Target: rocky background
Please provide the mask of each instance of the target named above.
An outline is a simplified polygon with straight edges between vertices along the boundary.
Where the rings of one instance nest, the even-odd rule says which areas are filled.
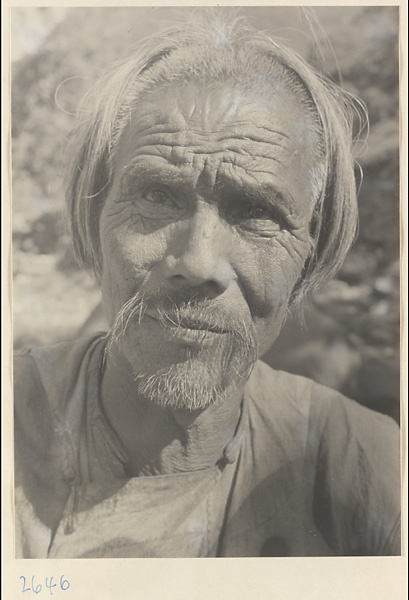
[[[399,119],[398,7],[317,7],[313,13],[296,8],[245,8],[241,11],[256,26],[274,32],[327,74],[364,100],[369,110],[370,128],[367,148],[363,148],[359,159],[364,175],[360,196],[360,234],[338,277],[313,299],[306,311],[304,325],[295,319],[288,321],[276,345],[263,359],[275,367],[308,376],[399,420],[399,281]],[[102,68],[124,52],[139,39],[162,27],[188,9],[164,8],[15,8],[12,12],[12,113],[14,336],[16,348],[33,344],[47,344],[76,337],[81,333],[105,327],[99,307],[99,294],[92,279],[77,268],[64,227],[62,181],[68,133],[73,124],[77,103]]]

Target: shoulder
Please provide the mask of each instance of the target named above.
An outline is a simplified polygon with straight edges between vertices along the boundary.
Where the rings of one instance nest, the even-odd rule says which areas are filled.
[[[349,436],[366,431],[371,441],[375,441],[377,430],[385,431],[385,435],[394,439],[399,439],[399,428],[391,418],[369,409],[346,397],[338,391],[319,384],[305,377],[292,374],[282,371],[276,371],[261,361],[258,361],[246,386],[246,394],[250,401],[250,411],[254,417],[258,412],[261,419],[266,422],[281,420],[286,421],[305,420],[315,424],[316,433],[322,434],[335,428],[340,436],[347,431]]]
[[[19,542],[20,554],[26,556],[37,555],[38,547],[36,539],[47,539],[40,531],[51,531],[59,519],[69,491],[73,472],[72,440],[71,431],[79,431],[85,395],[81,390],[81,386],[85,390],[85,371],[88,357],[100,338],[93,337],[43,348],[35,347],[23,352],[16,353],[14,361],[14,449],[15,467],[16,525],[21,530],[23,542]],[[30,531],[34,532],[30,542]],[[27,550],[29,546],[37,550]]]
[[[32,347],[23,351],[16,352],[14,356],[14,393],[16,408],[21,404],[25,405],[29,398],[48,398],[50,402],[56,401],[56,408],[62,403],[75,383],[84,360],[97,342],[101,340],[101,335],[94,335],[68,342],[64,342],[49,346],[39,347]]]
[[[273,452],[273,440],[278,439],[288,461],[304,452],[305,460],[315,465],[314,506],[316,521],[328,542],[339,554],[390,554],[399,553],[400,476],[400,429],[391,418],[371,410],[347,398],[340,393],[305,378],[274,370],[262,363],[257,364],[248,387],[250,421],[254,432],[254,447],[268,444]],[[257,433],[262,430],[261,438],[257,441]]]
[[[35,347],[15,354],[13,371],[14,381],[14,406],[16,439],[17,449],[19,441],[27,447],[39,449],[46,447],[54,433],[56,428],[55,419],[67,412],[73,402],[73,389],[81,384],[81,379],[85,381],[83,366],[86,362],[91,350],[101,338],[94,336],[72,342],[62,343],[47,347]],[[76,403],[84,399],[84,394],[76,394]]]

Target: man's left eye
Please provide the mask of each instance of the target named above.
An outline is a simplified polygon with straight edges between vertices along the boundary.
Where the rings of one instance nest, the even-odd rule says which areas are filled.
[[[268,207],[258,204],[253,204],[246,207],[242,207],[237,211],[236,216],[241,219],[250,220],[269,220],[273,221],[276,220],[272,210]]]
[[[265,207],[263,206],[252,206],[252,207],[248,209],[247,213],[244,215],[248,218],[255,219],[272,219],[273,217],[272,212]]]

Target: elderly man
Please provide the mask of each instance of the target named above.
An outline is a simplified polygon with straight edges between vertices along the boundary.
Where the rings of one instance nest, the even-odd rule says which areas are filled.
[[[399,434],[393,422],[309,380],[272,370],[257,359],[275,342],[288,311],[335,273],[355,236],[357,215],[352,146],[353,111],[348,97],[273,39],[238,22],[223,27],[174,29],[148,41],[102,76],[81,117],[73,142],[67,197],[75,247],[82,264],[96,272],[110,333],[46,348],[33,348],[17,357],[15,369],[16,437],[15,483],[17,556],[34,558],[111,557],[299,556],[399,554]]]

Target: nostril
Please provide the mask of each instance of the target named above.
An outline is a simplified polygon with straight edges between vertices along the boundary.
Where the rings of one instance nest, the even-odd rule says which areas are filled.
[[[186,279],[183,275],[179,274],[175,275],[173,275],[172,278],[173,283],[181,285],[186,285]]]
[[[187,288],[187,287],[195,289],[198,294],[211,298],[222,294],[225,288],[222,284],[214,280],[204,280],[199,278],[187,277],[183,275],[179,274],[174,274],[171,278],[172,283],[177,287],[182,288]]]
[[[208,296],[211,297],[215,297],[223,293],[224,289],[224,287],[217,282],[215,281],[207,281],[203,286],[206,290]]]

